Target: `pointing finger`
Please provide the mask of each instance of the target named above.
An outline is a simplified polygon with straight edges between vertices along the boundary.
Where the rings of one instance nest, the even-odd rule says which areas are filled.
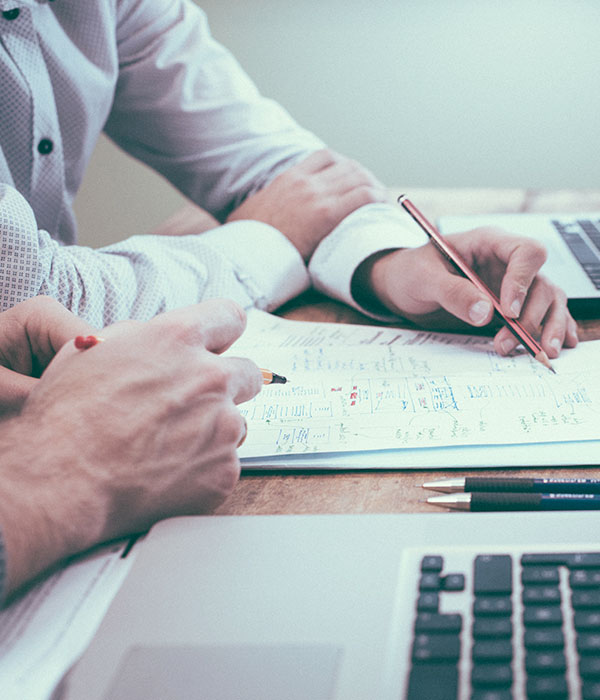
[[[533,240],[508,236],[499,238],[495,248],[495,252],[499,259],[506,263],[506,271],[502,281],[500,293],[500,302],[504,313],[511,318],[519,317],[529,290],[539,270],[546,260],[547,254],[543,244]]]
[[[202,303],[164,313],[148,322],[161,328],[161,332],[173,333],[181,342],[191,345],[202,345],[211,352],[221,353],[240,337],[246,325],[246,313],[239,305],[232,301],[224,299],[213,299]]]

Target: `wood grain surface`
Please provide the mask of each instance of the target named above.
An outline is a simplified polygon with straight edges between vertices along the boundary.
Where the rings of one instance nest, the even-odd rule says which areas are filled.
[[[594,467],[538,469],[527,468],[468,470],[412,470],[407,466],[399,465],[397,470],[373,471],[322,471],[318,470],[286,471],[261,471],[243,472],[238,484],[229,499],[215,512],[219,514],[277,514],[430,512],[440,509],[426,503],[427,496],[434,494],[421,488],[424,482],[456,475],[471,475],[484,473],[488,475],[592,477],[600,475]],[[565,190],[560,191],[471,189],[395,189],[394,194],[406,191],[414,202],[433,219],[445,214],[490,213],[513,212],[600,211],[600,190],[575,191]],[[373,323],[358,312],[311,291],[284,306],[279,313],[288,318],[321,322],[358,323]],[[579,321],[580,339],[585,340],[600,339],[600,319]]]

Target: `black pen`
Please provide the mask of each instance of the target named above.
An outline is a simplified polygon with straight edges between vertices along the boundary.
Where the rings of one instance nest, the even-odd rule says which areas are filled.
[[[592,494],[559,494],[551,493],[547,494],[531,493],[489,493],[475,492],[473,493],[457,493],[431,497],[427,499],[428,503],[439,506],[468,511],[524,511],[583,510],[600,510],[600,496]]]
[[[545,493],[596,494],[600,494],[600,479],[572,478],[502,477],[458,477],[424,483],[423,488],[445,493],[466,492]]]

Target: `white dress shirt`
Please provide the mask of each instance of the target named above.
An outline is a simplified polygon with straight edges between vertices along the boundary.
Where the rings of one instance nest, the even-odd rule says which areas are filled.
[[[162,174],[187,196],[221,221],[247,197],[294,163],[324,145],[317,137],[298,126],[278,104],[261,96],[231,54],[211,37],[204,13],[189,0],[0,0],[0,303],[1,310],[37,294],[49,294],[98,327],[123,318],[147,319],[158,312],[216,296],[228,296],[247,306],[272,310],[312,284],[331,295],[354,305],[350,290],[352,274],[360,262],[377,250],[419,244],[402,213],[390,205],[368,205],[350,215],[319,245],[307,270],[298,252],[282,233],[265,224],[252,221],[236,221],[200,235],[173,237],[134,235],[119,243],[98,250],[77,246],[73,201],[101,130],[125,150]],[[131,197],[145,197],[132,186]]]

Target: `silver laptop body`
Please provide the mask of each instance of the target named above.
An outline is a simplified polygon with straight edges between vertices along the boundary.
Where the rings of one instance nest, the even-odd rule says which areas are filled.
[[[415,634],[416,605],[431,598],[431,589],[420,590],[424,580],[443,581],[437,613],[447,620],[463,615],[461,644],[468,653],[474,555],[483,556],[480,562],[505,561],[507,554],[514,557],[515,606],[520,606],[520,576],[515,565],[524,552],[559,552],[564,559],[571,552],[587,552],[599,557],[600,513],[589,512],[515,513],[504,513],[207,517],[170,519],[156,526],[139,546],[134,565],[86,653],[65,680],[55,697],[92,700],[189,700],[387,700],[421,696],[425,700],[439,696],[433,691],[409,690],[410,682],[428,683],[428,673],[410,681],[410,665],[428,659],[428,634]],[[471,698],[470,679],[474,671],[468,658],[458,662],[457,698]],[[524,697],[525,679],[515,670],[513,697]],[[443,557],[443,569],[433,574],[424,566]],[[445,678],[441,675],[432,687],[444,688]],[[451,654],[451,637],[440,651]],[[522,655],[511,663],[524,666]],[[562,582],[568,573],[562,565]]]
[[[495,226],[517,235],[529,236],[544,243],[548,252],[548,258],[541,271],[545,275],[565,290],[573,314],[582,317],[596,317],[600,311],[600,212],[583,212],[581,213],[536,213],[514,214],[489,214],[441,217],[438,222],[441,232],[445,234],[468,230],[481,226]]]

